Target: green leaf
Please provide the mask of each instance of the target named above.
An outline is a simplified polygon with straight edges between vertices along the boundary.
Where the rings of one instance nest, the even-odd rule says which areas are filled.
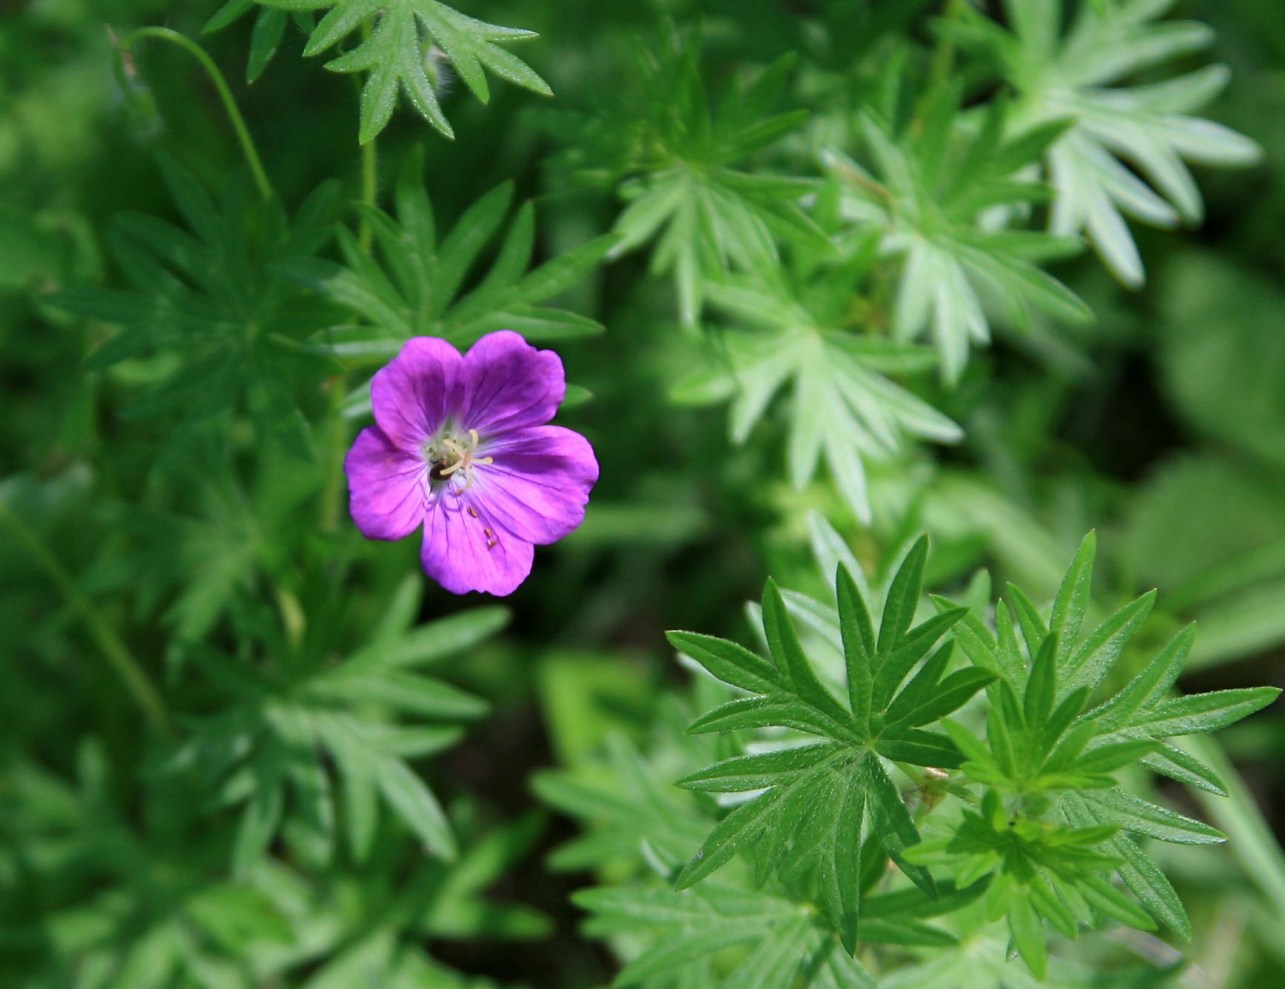
[[[1057,668],[1065,667],[1072,646],[1078,638],[1082,622],[1091,601],[1093,563],[1096,551],[1096,534],[1091,532],[1086,535],[1055,596],[1050,623],[1050,631],[1058,640],[1056,663]]]
[[[767,786],[788,784],[835,755],[835,746],[828,744],[818,744],[732,758],[683,777],[677,784],[692,789],[722,792],[735,792],[760,789]]]
[[[408,156],[394,194],[396,218],[367,207],[361,210],[378,246],[378,253],[363,251],[353,234],[340,230],[343,264],[314,260],[282,266],[281,270],[354,314],[356,323],[318,335],[308,346],[317,353],[365,363],[383,362],[412,336],[439,336],[463,347],[498,327],[512,328],[532,340],[572,337],[601,332],[600,323],[546,304],[599,266],[612,243],[611,237],[598,237],[525,272],[534,244],[534,221],[530,203],[521,207],[497,254],[477,284],[459,297],[488,245],[501,229],[512,197],[511,184],[499,185],[473,203],[439,245],[431,203],[424,189],[422,148]]]
[[[1190,940],[1192,933],[1190,921],[1176,891],[1160,869],[1133,840],[1122,835],[1106,839],[1103,849],[1121,860],[1117,870],[1123,882],[1138,898],[1151,916],[1163,923],[1185,940]],[[1068,820],[1073,824],[1090,824],[1098,819],[1080,794],[1069,795],[1064,804]]]
[[[710,819],[706,803],[672,784],[672,767],[656,758],[649,759],[619,733],[607,735],[603,757],[573,770],[549,770],[536,775],[533,788],[542,801],[581,823],[580,835],[557,847],[550,859],[550,866],[559,870],[613,869],[623,863],[636,863],[640,848],[647,847],[653,860],[665,862],[667,867],[684,862],[709,833]],[[677,740],[681,717],[676,709],[661,721]]]
[[[488,709],[486,702],[458,688],[437,679],[393,671],[354,672],[343,667],[317,678],[306,687],[305,696],[322,701],[349,701],[382,705],[434,719],[471,719],[484,715]]]
[[[922,673],[913,680],[898,696],[887,712],[887,729],[903,726],[909,727],[938,721],[964,704],[979,690],[995,679],[995,674],[986,670],[973,668],[957,671],[941,681],[934,677],[921,683]]]
[[[1124,741],[1089,747],[1075,762],[1076,771],[1091,775],[1106,774],[1135,762],[1156,749],[1156,743],[1149,739]]]
[[[760,985],[765,989],[790,982],[807,957],[820,948],[820,939],[797,904],[761,892],[710,886],[682,892],[634,887],[614,887],[586,890],[573,894],[574,903],[593,914],[585,927],[588,933],[599,936],[654,930],[652,944],[623,968],[613,985],[634,985],[668,975],[671,980],[703,958],[734,945],[751,944],[757,946],[744,957],[751,971],[742,970],[724,985]],[[775,982],[753,982],[760,972],[766,972]]]
[[[688,888],[728,863],[739,852],[752,842],[758,839],[776,811],[776,806],[782,795],[780,791],[773,789],[737,807],[711,832],[693,858],[675,879],[675,889],[680,890]]]
[[[1047,969],[1047,949],[1043,925],[1037,912],[1026,895],[1020,892],[1015,892],[1008,898],[1008,926],[1014,944],[1021,956],[1037,979],[1044,979]]]
[[[286,654],[275,676],[251,675],[239,668],[243,661],[202,648],[193,649],[192,659],[219,689],[234,692],[222,714],[196,721],[189,737],[174,755],[168,771],[188,771],[221,790],[224,806],[244,804],[233,853],[235,871],[242,876],[256,875],[268,850],[283,829],[290,840],[320,862],[333,858],[335,821],[345,823],[347,843],[357,861],[368,859],[377,833],[379,800],[437,857],[451,859],[458,847],[435,795],[405,761],[433,756],[458,741],[462,733],[455,724],[431,725],[399,722],[399,714],[455,720],[483,713],[487,705],[447,683],[407,672],[406,668],[456,653],[495,631],[507,619],[503,608],[484,608],[407,630],[418,610],[419,582],[402,584],[374,628],[372,642],[347,662],[317,666]],[[337,813],[335,789],[342,795],[342,814]]]
[[[672,631],[667,633],[667,637],[673,647],[702,665],[715,677],[727,683],[755,693],[770,694],[776,691],[780,685],[778,673],[771,664],[738,645],[723,639],[692,632]]]
[[[817,678],[801,646],[788,616],[784,602],[775,583],[769,578],[763,594],[763,625],[769,648],[793,693],[816,711],[833,720],[835,735],[847,733],[851,715],[836,700]]]
[[[90,368],[105,369],[128,359],[181,352],[183,360],[156,364],[161,373],[143,376],[146,386],[128,388],[127,415],[141,416],[168,415],[172,420],[170,457],[192,449],[194,433],[212,420],[248,410],[258,440],[284,443],[307,460],[308,430],[282,383],[298,374],[297,357],[285,357],[268,341],[279,338],[293,341],[314,331],[330,315],[317,312],[297,285],[281,276],[278,265],[307,256],[324,247],[340,205],[338,182],[325,183],[314,191],[290,220],[275,200],[258,209],[247,208],[244,181],[234,177],[212,197],[195,178],[166,157],[158,157],[157,164],[183,225],[132,214],[123,214],[106,238],[129,289],[79,289],[50,296],[51,307],[120,326],[118,334],[88,358]]]
[[[770,697],[752,697],[737,699],[715,708],[693,721],[688,727],[688,732],[694,734],[713,732],[724,732],[757,727],[767,723],[795,729],[808,733],[828,737],[835,727],[833,719],[818,715],[812,707],[795,699]]]
[[[255,0],[227,0],[224,4],[208,19],[202,28],[202,33],[210,33],[221,29],[232,23],[254,7]]]
[[[1144,758],[1141,763],[1154,771],[1177,781],[1220,796],[1228,796],[1226,787],[1217,773],[1198,758],[1171,745],[1162,744],[1158,751]]]
[[[1007,600],[1016,616],[1027,651],[1033,657],[1037,655],[1050,633],[1036,606],[1021,588],[1010,583],[1007,588]]]
[[[830,921],[840,935],[840,940],[849,955],[855,954],[861,921],[862,891],[862,823],[865,818],[866,796],[860,786],[842,788],[839,797],[842,803],[830,817],[831,833],[823,836],[824,856],[819,872],[820,900]]]
[[[943,678],[950,647],[940,648],[899,695],[896,689],[906,674],[965,612],[963,608],[939,614],[910,629],[921,591],[926,545],[921,539],[902,563],[888,595],[879,635],[872,629],[864,596],[845,566],[836,570],[837,636],[844,649],[853,714],[845,710],[818,678],[793,629],[786,598],[771,580],[765,588],[762,615],[765,637],[775,661],[770,663],[731,642],[686,632],[670,633],[670,642],[723,681],[757,695],[728,702],[696,720],[689,731],[791,727],[827,739],[822,743],[735,756],[684,777],[683,786],[719,792],[762,791],[727,814],[678,877],[679,888],[690,886],[751,847],[761,876],[778,873],[784,882],[804,877],[819,884],[817,897],[846,944],[853,942],[859,884],[836,885],[842,876],[860,876],[862,816],[868,808],[872,832],[899,866],[927,889],[933,889],[930,875],[904,858],[902,851],[920,838],[895,786],[871,753],[905,763],[950,768],[961,763],[959,753],[946,735],[917,728],[957,708],[995,676],[990,670],[960,670]]]
[[[391,602],[370,645],[353,654],[337,673],[398,669],[428,665],[462,653],[493,635],[507,625],[510,617],[509,610],[501,606],[481,606],[439,619],[408,631],[407,626],[413,618],[422,582],[418,576],[411,576],[399,590],[399,597]]]
[[[1066,661],[1064,670],[1070,675],[1066,681],[1066,689],[1072,690],[1081,687],[1096,688],[1114,665],[1125,647],[1150,614],[1157,595],[1151,590],[1122,608],[1106,620],[1082,643],[1078,646]]]
[[[905,849],[917,843],[921,840],[917,829],[899,793],[880,764],[873,759],[865,762],[866,781],[873,820],[881,843],[898,866],[913,882],[929,896],[937,896],[936,882],[925,867],[906,862],[903,854]]]
[[[932,616],[895,640],[895,646],[878,657],[878,667],[873,687],[873,699],[875,704],[881,707],[887,704],[893,692],[918,661],[924,657],[937,641],[965,613],[962,608]],[[942,654],[936,661],[943,669],[948,654]]]
[[[896,735],[890,731],[880,738],[877,747],[879,754],[892,761],[942,769],[958,767],[962,761],[959,752],[948,737],[937,733],[915,729],[905,730],[898,727]]]
[[[1092,320],[1092,312],[1069,289],[1031,263],[1034,256],[1075,248],[1074,243],[1025,232],[1017,233],[978,224],[979,213],[1012,218],[1045,197],[1045,188],[1030,180],[1028,167],[1042,149],[1037,142],[1003,143],[1001,122],[1007,111],[1003,100],[993,100],[981,130],[962,124],[957,111],[961,87],[949,83],[930,90],[920,102],[920,109],[909,125],[898,130],[866,111],[857,121],[870,167],[833,148],[823,153],[823,163],[842,192],[843,216],[877,232],[881,253],[901,259],[893,322],[896,339],[907,341],[931,335],[945,380],[955,382],[965,367],[971,345],[988,343],[991,328],[983,298],[990,294],[1002,299],[1015,324],[1026,327],[1033,307],[1074,323]]]
[[[457,856],[457,847],[444,814],[435,797],[419,778],[412,773],[405,763],[397,759],[377,759],[372,766],[376,785],[403,820],[420,838],[429,853],[449,861]]]
[[[734,441],[743,442],[756,421],[763,417],[773,396],[787,383],[791,383],[790,424],[787,451],[790,483],[800,489],[813,477],[823,458],[840,493],[860,519],[870,519],[864,461],[885,458],[900,448],[906,435],[915,435],[942,442],[955,442],[962,434],[953,422],[872,367],[876,360],[848,344],[850,334],[828,328],[829,314],[813,314],[797,296],[797,289],[780,276],[765,271],[753,279],[733,276],[707,287],[711,304],[757,329],[732,334],[718,359],[721,370],[715,388],[704,370],[705,392],[715,397],[732,396],[731,430]]]
[[[1156,706],[1144,716],[1132,718],[1132,725],[1156,737],[1181,735],[1213,731],[1231,724],[1271,704],[1282,693],[1279,687],[1259,687],[1217,691],[1187,696],[1166,701]]]
[[[1033,658],[1023,701],[1023,717],[1026,727],[1037,728],[1045,724],[1052,713],[1057,687],[1058,666],[1057,662],[1058,644],[1054,634],[1050,634]]]
[[[1094,809],[1096,815],[1119,825],[1123,830],[1168,842],[1182,844],[1204,844],[1225,841],[1225,836],[1215,828],[1117,788],[1084,793],[1079,796],[1083,802]]]
[[[869,614],[860,591],[849,569],[841,564],[836,573],[836,595],[851,708],[859,730],[869,733],[873,694],[873,673],[877,648]]]
[[[1122,84],[1133,75],[1207,46],[1213,38],[1207,26],[1190,22],[1153,23],[1170,5],[1157,3],[1132,3],[1084,13],[1059,40],[1058,25],[1034,27],[1024,18],[1013,19],[1014,36],[1007,36],[987,20],[988,31],[964,37],[969,44],[980,38],[1013,54],[999,59],[999,69],[1020,96],[1022,111],[1009,119],[1009,130],[1017,138],[1056,120],[1067,129],[1044,153],[1045,168],[1055,192],[1049,227],[1057,236],[1086,233],[1108,268],[1126,285],[1141,286],[1145,273],[1124,215],[1164,228],[1198,222],[1203,211],[1199,192],[1183,160],[1209,164],[1244,165],[1257,161],[1262,152],[1254,142],[1225,127],[1189,115],[1213,98],[1226,82],[1227,69],[1216,65],[1172,79],[1132,86]]]
[[[912,623],[922,595],[923,573],[928,547],[927,536],[921,536],[910,549],[897,571],[889,587],[881,620],[877,648],[880,653],[891,653]]]
[[[537,74],[500,44],[535,37],[533,32],[494,25],[466,16],[434,0],[255,0],[262,5],[282,11],[328,11],[315,27],[303,54],[313,56],[332,48],[368,23],[374,26],[354,47],[325,65],[331,71],[368,73],[362,88],[360,139],[362,144],[374,139],[389,122],[399,94],[404,93],[413,107],[444,136],[453,138],[453,131],[440,109],[438,90],[442,87],[438,58],[447,60],[473,94],[485,104],[490,97],[484,69],[510,82],[545,96],[552,92]],[[226,22],[218,14],[211,24]],[[427,38],[437,49],[426,45]]]
[[[635,76],[643,91],[637,118],[615,122],[635,136],[633,140],[613,143],[609,168],[624,178],[617,189],[627,202],[613,229],[621,237],[614,251],[619,256],[655,239],[649,270],[656,274],[673,274],[680,321],[695,327],[710,289],[732,270],[757,271],[778,264],[778,239],[806,245],[813,250],[832,251],[827,236],[799,205],[812,186],[808,181],[734,167],[798,127],[808,116],[803,110],[772,116],[769,110],[784,86],[795,57],[780,58],[752,81],[733,75],[717,105],[711,108],[698,64],[699,47],[666,43],[658,46],[659,58],[640,60]]]
[[[256,20],[252,35],[246,71],[246,83],[253,83],[265,70],[276,52],[284,34],[288,15],[283,11],[268,8],[260,11]],[[204,30],[212,30],[209,23]]]
[[[1191,650],[1195,637],[1195,625],[1188,625],[1177,634],[1163,650],[1154,657],[1140,673],[1129,681],[1125,688],[1096,708],[1091,714],[1103,728],[1115,728],[1127,723],[1137,711],[1151,708],[1165,696],[1176,680]]]

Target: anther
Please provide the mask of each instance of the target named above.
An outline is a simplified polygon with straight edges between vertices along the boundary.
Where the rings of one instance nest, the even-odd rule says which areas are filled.
[[[479,518],[478,513],[472,505],[468,505],[466,510],[470,517]]]

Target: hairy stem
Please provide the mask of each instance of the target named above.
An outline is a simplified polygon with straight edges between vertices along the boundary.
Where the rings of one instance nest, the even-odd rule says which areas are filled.
[[[124,85],[137,73],[132,56],[132,46],[139,40],[152,39],[166,41],[183,49],[193,56],[203,67],[213,84],[228,116],[256,185],[263,200],[268,201],[274,197],[274,192],[255,145],[225,78],[213,60],[203,48],[181,33],[168,28],[151,26],[137,29],[117,42],[120,58],[117,64],[118,74],[123,74],[121,80]]]

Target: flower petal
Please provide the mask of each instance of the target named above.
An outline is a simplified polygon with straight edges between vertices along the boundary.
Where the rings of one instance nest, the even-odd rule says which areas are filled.
[[[441,425],[448,415],[459,407],[456,389],[463,358],[451,344],[439,338],[416,337],[409,340],[394,359],[373,376],[371,389],[372,405],[376,422],[393,442],[407,450],[419,448]]]
[[[529,575],[533,562],[534,548],[532,544],[500,529],[469,502],[445,492],[437,498],[426,516],[420,560],[427,574],[452,593],[482,591],[501,596],[511,594]]]
[[[461,375],[458,410],[464,427],[476,429],[485,436],[498,434],[511,429],[542,425],[551,419],[565,395],[565,377],[562,362],[556,353],[546,350],[538,350],[513,331],[503,330],[481,337],[466,354]]]
[[[538,426],[505,433],[499,440],[485,443],[479,452],[493,458],[493,463],[475,467],[472,484],[460,495],[507,532],[541,546],[563,538],[582,523],[590,490],[600,474],[592,447],[582,435],[559,426]]]
[[[361,431],[346,456],[344,466],[348,479],[350,498],[350,513],[359,530],[369,539],[398,540],[409,534],[422,523],[428,495],[426,465],[420,457],[407,453],[378,427],[368,427]]]

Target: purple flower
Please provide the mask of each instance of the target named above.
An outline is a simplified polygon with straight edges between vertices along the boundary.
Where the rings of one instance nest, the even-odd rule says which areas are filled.
[[[534,544],[546,545],[566,536],[582,522],[589,492],[599,474],[595,454],[585,437],[563,427],[547,425],[566,393],[563,366],[555,352],[535,349],[515,332],[504,330],[481,337],[464,356],[442,338],[417,337],[408,341],[395,359],[374,375],[371,392],[376,426],[361,430],[346,458],[351,516],[366,538],[397,541],[423,525],[422,561],[425,571],[450,592],[483,591],[498,595],[511,594],[531,572]]]

